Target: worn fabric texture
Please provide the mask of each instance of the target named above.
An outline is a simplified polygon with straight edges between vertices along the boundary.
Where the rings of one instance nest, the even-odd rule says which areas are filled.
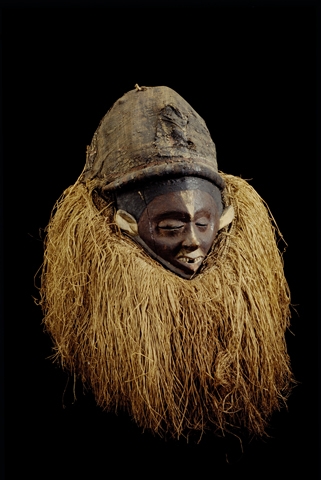
[[[277,229],[264,203],[252,187],[242,179],[220,173],[226,184],[223,196],[225,206],[232,204],[235,210],[235,220],[220,231],[199,274],[190,280],[183,279],[164,268],[146,254],[142,248],[122,233],[114,223],[114,204],[108,204],[97,194],[95,181],[79,182],[65,191],[55,207],[47,229],[40,301],[44,314],[44,325],[54,342],[53,359],[69,372],[75,374],[94,393],[97,403],[108,411],[127,411],[142,429],[177,438],[197,432],[201,435],[206,429],[219,433],[232,432],[238,435],[245,431],[255,435],[264,435],[272,412],[284,406],[293,382],[284,336],[290,317],[290,295],[283,271],[282,259],[276,244]]]
[[[95,133],[91,144],[87,151],[87,161],[82,177],[82,181],[95,180],[97,188],[100,186],[102,192],[109,192],[115,189],[161,178],[161,180],[175,176],[196,176],[209,180],[220,188],[224,188],[224,183],[217,170],[216,148],[204,121],[197,113],[183,98],[170,88],[162,86],[129,91],[114,104],[101,121]]]

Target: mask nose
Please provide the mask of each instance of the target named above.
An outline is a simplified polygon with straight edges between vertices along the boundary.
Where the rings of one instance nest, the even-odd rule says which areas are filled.
[[[196,249],[199,248],[201,242],[197,234],[196,228],[193,224],[189,224],[185,230],[184,234],[184,238],[182,243],[182,247],[187,250],[191,251]]]

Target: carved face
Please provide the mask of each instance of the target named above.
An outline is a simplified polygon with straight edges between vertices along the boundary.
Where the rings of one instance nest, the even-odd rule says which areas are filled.
[[[199,190],[184,190],[186,191],[171,192],[156,197],[151,201],[143,212],[138,223],[138,233],[142,240],[160,257],[169,262],[183,273],[190,274],[196,273],[210,249],[219,228],[219,218],[218,209],[215,201],[209,193]]]

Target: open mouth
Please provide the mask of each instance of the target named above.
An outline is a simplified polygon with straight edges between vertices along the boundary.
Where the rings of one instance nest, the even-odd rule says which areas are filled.
[[[204,258],[203,256],[199,256],[195,258],[191,258],[186,256],[182,257],[180,257],[177,259],[181,262],[189,264],[197,264],[201,262]]]

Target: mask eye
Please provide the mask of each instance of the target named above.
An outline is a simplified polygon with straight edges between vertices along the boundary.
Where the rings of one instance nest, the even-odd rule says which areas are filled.
[[[162,230],[178,230],[183,228],[184,227],[184,223],[180,221],[172,219],[173,220],[169,219],[170,220],[163,220],[158,224],[158,228]]]
[[[209,220],[206,218],[202,218],[204,217],[200,218],[196,223],[196,226],[203,228],[206,228],[209,224]]]

